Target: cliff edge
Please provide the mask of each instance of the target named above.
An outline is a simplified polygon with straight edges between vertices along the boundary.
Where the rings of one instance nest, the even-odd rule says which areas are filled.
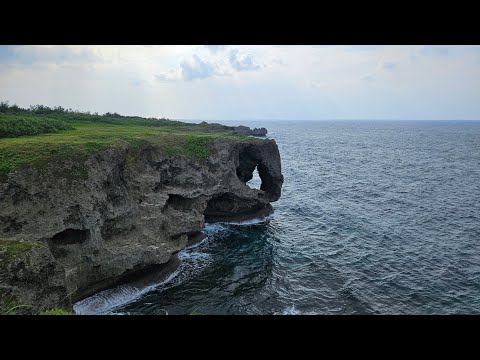
[[[135,146],[127,143],[95,152],[84,160],[60,159],[50,161],[41,167],[25,166],[14,170],[0,178],[0,302],[12,306],[23,304],[30,306],[29,312],[51,307],[72,308],[73,303],[143,272],[161,271],[176,264],[175,254],[200,236],[205,222],[241,220],[268,214],[273,210],[270,204],[280,198],[283,180],[279,150],[274,140],[262,140],[251,138],[212,137],[208,144],[208,155],[198,158],[167,152],[161,145],[147,141]],[[250,188],[246,183],[251,179],[256,167],[262,181],[260,190]]]

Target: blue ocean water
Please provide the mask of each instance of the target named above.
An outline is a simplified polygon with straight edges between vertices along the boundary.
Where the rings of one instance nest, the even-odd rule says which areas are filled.
[[[182,266],[164,283],[141,291],[125,288],[110,294],[99,294],[80,304],[84,312],[123,314],[473,314],[480,314],[480,121],[242,121],[243,125],[268,127],[270,137],[277,141],[282,157],[282,169],[285,179],[281,200],[273,204],[275,211],[266,221],[243,224],[212,224],[206,226],[207,239],[199,245],[181,252]],[[254,177],[250,186],[259,187],[259,179]]]

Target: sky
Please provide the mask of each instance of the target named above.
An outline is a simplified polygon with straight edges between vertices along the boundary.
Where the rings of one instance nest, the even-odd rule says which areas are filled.
[[[397,120],[420,119],[480,119],[480,46],[400,46],[358,45],[354,46],[226,45],[132,46],[128,45],[88,46],[0,45],[0,99],[24,107],[37,104],[103,113],[108,112],[149,117],[165,117],[173,119],[224,120],[280,119],[289,120],[365,119],[388,119]]]

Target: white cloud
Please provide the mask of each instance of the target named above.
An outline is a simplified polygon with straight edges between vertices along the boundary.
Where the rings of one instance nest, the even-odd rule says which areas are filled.
[[[445,46],[433,45],[429,45],[431,46],[423,46],[420,51],[421,55],[434,56],[446,56],[450,55],[450,51],[449,47]]]
[[[206,45],[204,46],[214,54],[216,54],[223,51],[225,49],[225,45]]]
[[[181,79],[181,76],[179,72],[173,70],[169,70],[168,72],[155,75],[154,74],[154,78],[158,81],[160,81],[171,82],[176,81]]]
[[[411,117],[436,119],[449,118],[480,118],[480,46],[446,46],[439,49],[421,46],[393,46],[371,47],[339,46],[230,46],[212,51],[209,46],[165,46],[0,46],[0,100],[8,100],[21,106],[41,103],[51,106],[60,105],[68,107],[101,112],[111,111],[148,116],[170,116],[176,118],[200,118],[212,120],[230,118],[330,118],[398,118]]]
[[[383,69],[390,70],[394,70],[397,66],[398,65],[394,62],[384,62],[382,65]]]
[[[206,56],[203,58],[196,54],[182,59],[177,67],[169,69],[168,71],[155,75],[155,78],[160,81],[166,81],[168,82],[181,80],[186,81],[191,81],[197,79],[204,79],[216,76],[228,75],[232,75],[232,71],[251,71],[260,69],[260,66],[253,61],[253,56],[244,54],[239,55],[239,49],[233,49],[228,54],[228,64],[223,57],[212,57]],[[279,59],[274,59],[278,64],[281,60]],[[211,50],[211,46],[206,46]],[[216,52],[220,50],[215,50]]]
[[[4,62],[18,65],[29,66],[36,64],[44,64],[48,63],[53,64],[83,64],[97,62],[101,60],[89,49],[62,45],[61,46],[29,45],[23,46],[1,46],[5,49],[0,54],[0,62]]]
[[[260,66],[254,62],[252,56],[250,55],[243,54],[239,55],[239,50],[237,49],[232,49],[229,53],[229,60],[232,67],[238,71],[250,71],[257,70],[261,67]]]
[[[368,75],[366,75],[362,77],[362,80],[368,83],[376,81],[375,80],[375,79],[374,75],[370,74]]]
[[[312,87],[317,88],[323,88],[328,86],[328,82],[322,81],[311,81],[310,83]]]
[[[211,63],[201,59],[198,55],[194,54],[191,57],[181,60],[178,69],[171,69],[163,74],[156,75],[156,79],[162,81],[173,81],[180,80],[191,81],[197,79],[202,79],[210,77],[216,74],[215,65]]]
[[[273,58],[272,61],[273,64],[284,65],[286,65],[284,61],[282,59],[278,58]]]
[[[187,60],[183,60],[180,64],[182,77],[185,80],[191,80],[199,78],[206,78],[211,76],[215,74],[214,66],[209,63],[204,61],[194,54],[191,58]]]

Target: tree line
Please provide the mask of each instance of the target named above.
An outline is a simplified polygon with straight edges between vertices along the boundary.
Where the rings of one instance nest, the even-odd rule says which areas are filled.
[[[115,118],[122,118],[129,117],[113,112],[107,112],[103,114],[96,112],[74,110],[70,108],[65,108],[61,106],[50,107],[43,105],[32,105],[28,108],[22,108],[15,104],[11,105],[10,106],[9,101],[0,101],[0,113],[29,113],[41,115],[56,114],[79,114],[99,116]],[[162,120],[166,120],[164,117]]]

